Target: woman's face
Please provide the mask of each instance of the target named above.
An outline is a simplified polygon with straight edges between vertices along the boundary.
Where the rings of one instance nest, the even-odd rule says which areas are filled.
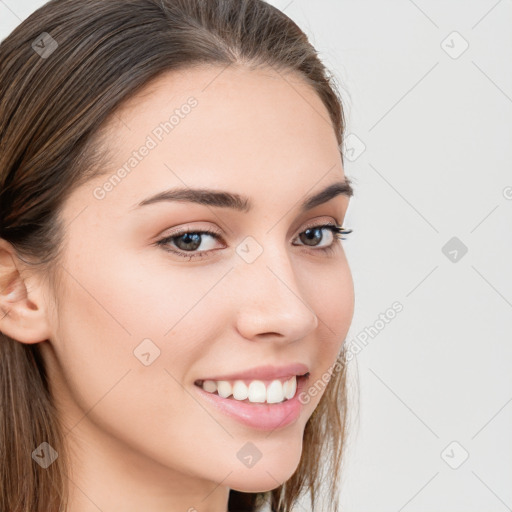
[[[324,106],[313,90],[297,78],[272,71],[232,68],[202,67],[163,75],[124,106],[110,122],[106,142],[113,152],[111,166],[104,175],[73,191],[61,210],[66,231],[57,306],[51,317],[51,338],[43,346],[54,394],[80,466],[73,468],[84,492],[94,496],[93,476],[79,480],[93,461],[105,482],[115,473],[129,473],[134,482],[171,480],[187,493],[198,481],[250,492],[274,489],[293,474],[300,460],[305,426],[324,392],[324,386],[293,416],[283,419],[283,404],[244,404],[259,412],[246,422],[229,415],[215,404],[221,400],[235,402],[234,397],[209,400],[194,382],[266,365],[279,366],[302,362],[310,373],[307,387],[317,383],[334,363],[350,326],[354,304],[353,281],[341,241],[327,228],[304,234],[308,228],[344,222],[350,193],[332,194],[303,211],[303,202],[333,184],[344,181],[344,173],[335,134]],[[190,201],[193,188],[227,192],[222,201],[206,195],[207,204]],[[179,200],[144,200],[178,187],[187,191]],[[235,195],[246,199],[227,207]],[[158,245],[157,241],[178,234],[174,239]]]

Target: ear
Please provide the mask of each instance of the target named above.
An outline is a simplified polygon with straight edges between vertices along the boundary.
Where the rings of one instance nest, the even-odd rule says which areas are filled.
[[[41,277],[25,268],[26,264],[19,259],[13,246],[5,240],[0,239],[0,331],[15,340],[29,344],[40,342],[50,338],[50,326],[47,315],[47,305],[44,299]],[[22,278],[23,270],[27,271],[27,276]]]

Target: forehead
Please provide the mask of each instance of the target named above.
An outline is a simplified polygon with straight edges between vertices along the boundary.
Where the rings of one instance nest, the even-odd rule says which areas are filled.
[[[337,144],[335,133],[328,112],[315,90],[295,73],[278,71],[268,67],[252,69],[232,65],[227,67],[203,66],[164,73],[153,80],[115,112],[107,127],[107,138],[110,147],[126,154],[126,150],[138,147],[142,136],[153,135],[159,146],[163,146],[170,152],[177,153],[185,137],[191,144],[196,144],[196,153],[205,145],[211,150],[216,149],[219,154],[227,145],[232,149],[224,153],[228,155],[234,152],[234,145],[243,143],[248,147],[271,150],[280,145],[286,150],[285,142],[309,140],[306,150],[323,142]]]
[[[295,74],[279,72],[271,68],[252,69],[237,67],[202,66],[164,73],[148,84],[116,111],[103,131],[105,135],[104,142],[111,155],[111,165],[91,186],[100,186],[108,181],[123,181],[110,187],[108,202],[127,209],[148,195],[172,186],[200,186],[212,188],[231,188],[247,196],[273,197],[278,202],[322,188],[343,176],[340,152],[329,114],[315,91]]]

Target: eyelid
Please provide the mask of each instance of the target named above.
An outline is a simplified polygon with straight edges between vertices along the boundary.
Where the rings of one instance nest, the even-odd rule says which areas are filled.
[[[332,217],[327,221],[322,221],[322,219],[316,218],[314,220],[310,221],[303,225],[301,225],[300,231],[296,234],[299,234],[305,230],[309,228],[315,227],[322,223],[325,224],[330,224],[334,226],[341,228],[343,223],[339,223],[337,219],[333,219]]]
[[[210,231],[222,238],[224,237],[223,231],[213,225],[207,227],[192,225],[187,223],[173,229],[167,233],[158,235],[156,238],[166,238],[179,235],[183,232],[191,231],[198,232],[205,230]],[[316,217],[305,224],[301,224],[299,231],[295,232],[294,238],[305,230],[309,228],[315,227],[322,223],[335,225],[339,228],[342,228],[342,223],[338,222],[338,220],[332,217],[327,216],[319,216],[321,217]],[[328,217],[328,222],[322,219]]]
[[[199,232],[208,231],[214,233],[220,237],[224,236],[223,235],[222,231],[216,227],[211,226],[205,227],[199,227],[187,224],[185,224],[176,228],[172,228],[172,230],[164,235],[165,234],[158,235],[158,238],[166,238],[176,236],[181,234],[185,232]]]

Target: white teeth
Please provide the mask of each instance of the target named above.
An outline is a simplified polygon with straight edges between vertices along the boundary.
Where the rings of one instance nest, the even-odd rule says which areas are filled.
[[[296,377],[285,382],[286,389],[284,389],[284,393],[286,398],[288,399],[292,398],[295,394],[297,386]]]
[[[228,398],[232,395],[233,399],[242,401],[247,399],[251,402],[256,403],[279,403],[287,399],[291,399],[295,395],[297,386],[296,376],[292,377],[283,383],[279,380],[274,380],[266,387],[264,382],[259,380],[251,381],[248,387],[242,380],[237,380],[232,383],[228,381],[221,381],[205,380],[202,385],[203,389],[208,392],[213,393],[217,392],[222,398]]]
[[[248,390],[248,398],[250,402],[261,403],[265,402],[267,398],[266,394],[266,385],[261,381],[255,380],[250,383]]]
[[[267,389],[267,403],[278,403],[284,400],[285,395],[283,391],[283,387],[282,383],[278,380],[274,380]]]
[[[203,389],[211,393],[214,393],[217,389],[217,384],[215,383],[216,382],[211,380],[207,380],[203,382]]]
[[[218,381],[217,386],[217,391],[220,397],[226,398],[229,397],[232,393],[232,388],[231,384],[227,381]]]
[[[233,386],[233,398],[237,400],[243,400],[247,399],[249,395],[248,388],[243,381],[235,381],[234,385]]]

